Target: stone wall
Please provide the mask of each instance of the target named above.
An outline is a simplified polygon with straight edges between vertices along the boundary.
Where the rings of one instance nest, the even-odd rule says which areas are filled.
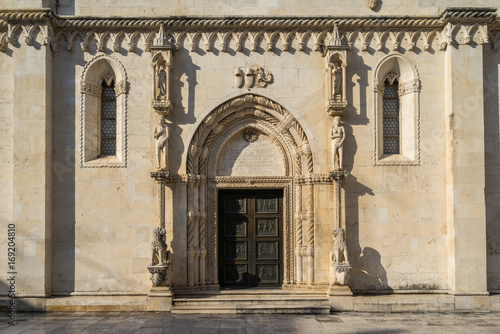
[[[487,247],[488,289],[498,291],[500,288],[500,210],[498,203],[500,203],[500,138],[499,134],[500,130],[500,109],[499,105],[500,97],[499,77],[500,73],[500,54],[486,51],[484,58],[484,93],[485,109],[484,113],[485,133],[485,162],[486,186],[485,190],[486,200],[487,240]]]
[[[499,177],[499,57],[478,27],[467,37],[465,25],[454,31],[430,30],[417,36],[396,37],[379,29],[370,34],[350,31],[346,39],[351,43],[347,52],[346,92],[348,104],[342,121],[347,135],[344,146],[344,167],[350,172],[343,185],[344,216],[352,271],[351,288],[356,292],[418,290],[484,293],[500,289],[500,231],[498,227]],[[0,56],[0,188],[0,213],[4,221],[18,224],[19,291],[29,298],[70,294],[147,294],[151,286],[148,269],[152,231],[156,224],[156,184],[148,174],[155,169],[155,147],[153,132],[158,120],[151,106],[154,75],[149,42],[157,29],[125,35],[64,31],[48,40],[42,24],[39,32],[19,31],[18,42],[3,43],[4,35],[0,35],[0,45],[5,47]],[[308,35],[264,32],[224,37],[202,33],[176,34],[171,86],[173,110],[170,120],[169,172],[178,176],[188,173],[187,161],[190,144],[203,120],[220,104],[248,93],[264,97],[286,109],[301,126],[311,150],[315,177],[327,179],[327,173],[333,169],[329,133],[332,122],[325,109],[327,69],[320,44],[333,38],[329,26],[324,33],[313,32]],[[123,73],[124,156],[120,163],[86,164],[83,158],[87,106],[81,83],[90,64],[101,58],[113,62]],[[418,90],[409,101],[417,106],[414,132],[411,136],[417,150],[412,161],[381,163],[376,149],[377,131],[376,68],[391,55],[415,65]],[[188,186],[181,182],[167,187],[167,243],[173,252],[173,287],[187,285]],[[323,287],[329,283],[329,255],[334,227],[333,185],[323,180],[314,185],[314,282]],[[304,15],[325,15],[322,1],[301,9],[302,2],[293,2],[285,7],[271,1],[254,12],[235,7],[197,6],[196,0],[189,7],[168,8],[169,14],[212,15],[287,15],[299,11]],[[131,2],[121,1],[119,7],[103,5],[99,15],[167,15],[154,1],[147,2],[139,14]],[[235,69],[260,68],[273,78],[265,85],[235,86]],[[447,1],[418,1],[411,14],[437,16]],[[337,1],[331,7],[336,15],[372,15],[365,1],[360,1],[361,11]],[[71,14],[72,2],[59,1],[61,14],[91,15],[91,8],[82,0]],[[377,15],[399,15],[404,8],[399,1],[385,1]],[[222,168],[219,175],[243,176],[234,171]],[[481,1],[481,5],[490,5],[494,2]],[[7,268],[3,257],[0,268]]]

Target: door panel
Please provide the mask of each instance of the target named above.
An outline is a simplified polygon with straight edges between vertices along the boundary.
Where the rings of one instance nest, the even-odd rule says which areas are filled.
[[[233,287],[274,286],[280,286],[283,280],[282,237],[282,190],[253,191],[247,190],[235,191],[219,191],[219,219],[218,223],[219,235],[219,279],[221,286]]]

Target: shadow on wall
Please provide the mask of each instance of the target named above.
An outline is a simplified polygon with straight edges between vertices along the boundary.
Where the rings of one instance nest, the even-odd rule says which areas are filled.
[[[76,76],[76,65],[84,67],[83,53],[75,53],[71,59],[67,57],[65,53],[54,53],[53,63],[57,65],[58,71],[63,72],[66,78],[76,78],[71,86],[67,81],[60,80],[58,75],[54,75],[53,84],[53,90],[58,92],[58,96],[67,97],[53,100],[53,119],[59,121],[53,122],[52,135],[52,201],[53,205],[52,238],[52,289],[55,294],[60,293],[64,294],[75,291],[75,227],[77,220],[75,209],[76,194],[75,190],[75,169],[79,159],[76,148],[80,141],[76,136],[75,117],[80,117],[80,110],[75,114],[80,94],[79,80]],[[77,99],[71,98],[73,95]]]
[[[75,15],[75,0],[55,0],[57,1],[49,0],[44,0],[43,5],[44,8],[49,8],[52,3],[56,3],[53,5],[53,9],[57,15]]]
[[[381,262],[381,255],[377,250],[371,247],[364,247],[362,250],[359,240],[359,198],[363,196],[374,196],[373,190],[358,181],[355,175],[350,174],[344,181],[346,234],[352,268],[350,285],[353,290],[369,290],[384,291],[391,290],[388,285],[386,271]],[[372,79],[367,77],[371,68],[363,63],[363,59],[353,52],[350,57],[350,62],[356,67],[352,72],[348,72],[347,81],[355,84],[348,87],[347,98],[360,108],[358,110],[351,106],[346,110],[344,126],[346,133],[344,156],[345,167],[350,173],[353,168],[358,147],[353,126],[359,125],[371,127],[367,111],[372,109],[367,104],[367,95],[369,91],[369,83]],[[357,84],[359,88],[359,101],[354,101],[353,89]],[[362,148],[363,153],[372,150],[373,146]],[[379,3],[377,8],[381,8]]]
[[[348,182],[348,186],[352,191],[346,190],[345,194],[346,208],[346,225],[348,246],[352,268],[350,285],[353,290],[364,291],[390,291],[393,290],[389,287],[385,268],[382,266],[381,255],[377,250],[371,247],[367,247],[361,248],[359,240],[359,197],[366,195],[374,196],[372,189],[357,182],[355,175],[349,175],[344,182]]]
[[[499,126],[500,118],[500,105],[499,76],[500,68],[499,61],[500,57],[498,53],[485,51],[484,64],[485,69],[484,74],[483,100],[485,104],[484,120],[485,132],[485,192],[486,214],[487,256],[487,286],[488,290],[500,290],[500,206],[497,204],[500,203],[500,132]]]
[[[172,72],[171,94],[175,112],[167,118],[173,122],[169,122],[170,132],[169,143],[170,147],[176,147],[175,152],[169,152],[169,169],[173,172],[179,171],[182,161],[182,156],[185,151],[185,147],[182,135],[182,128],[178,125],[183,124],[193,124],[196,122],[195,113],[195,97],[197,82],[197,76],[196,72],[201,68],[192,63],[192,57],[184,54],[176,56],[176,66],[173,67]],[[183,102],[183,89],[186,84],[188,85],[187,90],[187,101]],[[187,53],[187,50],[181,49],[177,53]]]

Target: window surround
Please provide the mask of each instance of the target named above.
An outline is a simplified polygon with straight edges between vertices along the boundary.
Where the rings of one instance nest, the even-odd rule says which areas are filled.
[[[127,137],[126,139],[127,125],[126,119],[127,109],[127,78],[125,69],[121,63],[114,57],[106,55],[100,55],[95,57],[84,66],[80,82],[81,92],[80,138],[80,167],[86,168],[105,167],[118,168],[127,166]],[[116,111],[116,156],[100,156],[100,150],[101,137],[100,124],[102,89],[102,81],[110,82],[110,80],[115,81]]]
[[[416,66],[407,58],[399,54],[390,54],[381,60],[375,69],[373,85],[374,117],[374,157],[373,161],[374,165],[411,166],[420,164],[419,112],[420,94],[420,80]],[[400,154],[394,154],[386,155],[383,151],[383,98],[385,86],[384,81],[390,72],[394,72],[398,77],[399,86],[398,87],[400,118]]]

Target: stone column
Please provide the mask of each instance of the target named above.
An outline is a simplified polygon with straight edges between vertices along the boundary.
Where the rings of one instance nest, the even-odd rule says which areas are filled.
[[[199,274],[200,288],[206,289],[206,227],[206,219],[205,196],[206,184],[204,180],[200,180],[199,191],[199,210],[200,214],[199,229],[199,251],[200,255],[199,264]]]
[[[469,45],[460,45],[456,44],[448,45],[445,53],[445,73],[446,151],[447,234],[448,238],[448,280],[449,290],[456,295],[456,310],[488,310],[487,271],[486,267],[487,253],[486,241],[485,188],[484,106],[483,95],[483,46],[479,44]]]
[[[343,145],[345,138],[345,130],[341,123],[341,119],[348,104],[346,91],[347,83],[347,47],[346,40],[335,24],[331,39],[326,48],[325,54],[326,66],[328,75],[326,87],[330,98],[328,102],[326,111],[333,119],[333,124],[327,137],[331,140],[331,151],[332,171],[328,174],[334,182],[333,190],[334,206],[332,251],[329,255],[330,273],[330,286],[329,293],[331,307],[338,310],[352,310],[352,299],[346,299],[353,295],[348,285],[351,268],[348,259],[345,224],[342,219],[342,193],[341,188],[343,180],[348,174],[343,165]],[[337,297],[339,296],[350,296],[348,297]]]
[[[307,194],[307,209],[306,213],[307,227],[307,241],[308,241],[306,250],[307,268],[307,277],[305,277],[308,285],[314,285],[314,246],[315,242],[314,219],[314,196],[313,192],[314,188],[312,181],[308,181],[305,186]]]
[[[349,173],[345,170],[337,170],[329,172],[329,176],[334,180],[334,213],[333,248],[332,252],[330,255],[330,295],[352,295],[350,288],[348,286],[351,268],[347,256],[347,247],[345,243],[345,225],[342,219],[342,199],[341,188],[343,180]],[[339,250],[339,242],[342,242],[342,237],[343,239],[345,251],[341,247]],[[339,257],[343,257],[343,261],[341,261]],[[331,258],[335,256],[335,260]]]
[[[45,297],[51,296],[52,226],[51,208],[52,204],[52,172],[51,168],[52,152],[52,54],[45,41],[41,42],[21,37],[19,47],[13,53],[13,86],[15,94],[13,94],[13,138],[12,143],[13,151],[12,188],[13,215],[12,222],[15,226],[16,262],[13,268],[9,268],[10,276],[16,276],[16,297],[22,298],[16,304],[18,310],[45,311]],[[7,241],[7,232],[3,238]],[[36,43],[41,48],[35,48]]]
[[[302,188],[298,183],[295,187],[295,196],[296,200],[295,207],[296,236],[296,247],[295,251],[296,255],[296,284],[302,284],[303,280],[303,268],[302,263],[303,259],[302,256],[303,234],[302,214],[301,213],[302,208],[301,205],[301,201],[302,195],[301,197]]]
[[[170,179],[170,171],[158,171],[150,173],[151,177],[155,179],[157,183],[157,220],[153,235],[152,248],[152,258],[151,263],[148,269],[152,276],[151,278],[153,286],[150,291],[148,301],[148,311],[170,311],[172,303],[171,276],[170,272],[171,258],[171,254],[165,241],[165,189],[167,181]]]
[[[330,178],[332,178],[334,182],[334,229],[340,228],[344,228],[342,221],[342,196],[341,191],[342,183],[344,179],[349,173],[345,170],[336,170],[329,173]]]

